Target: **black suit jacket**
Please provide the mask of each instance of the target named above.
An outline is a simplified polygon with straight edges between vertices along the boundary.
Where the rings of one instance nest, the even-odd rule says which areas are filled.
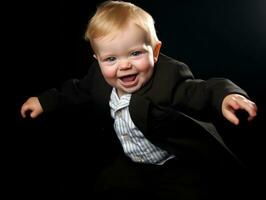
[[[132,95],[129,107],[130,114],[134,123],[143,134],[154,144],[176,155],[178,158],[186,160],[202,160],[219,158],[215,154],[216,150],[235,157],[223,141],[222,137],[211,122],[212,118],[221,115],[221,104],[224,97],[231,93],[237,93],[248,96],[243,90],[228,79],[220,78],[214,78],[207,80],[194,79],[193,75],[187,65],[167,56],[160,54],[158,61],[155,65],[154,73],[152,77],[146,85]],[[100,121],[98,130],[107,134],[116,134],[109,131],[111,130],[113,121],[110,114],[109,101],[112,87],[107,84],[102,75],[97,62],[94,62],[90,67],[87,75],[82,80],[70,80],[64,83],[61,89],[52,89],[43,93],[38,97],[42,106],[45,111],[51,111],[72,104],[78,104],[85,103],[91,107],[93,115],[97,116]]]

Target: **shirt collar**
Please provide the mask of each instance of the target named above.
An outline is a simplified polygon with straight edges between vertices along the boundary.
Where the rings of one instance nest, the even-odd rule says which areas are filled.
[[[115,88],[113,88],[111,93],[110,100],[109,104],[112,110],[113,109],[116,113],[116,111],[128,106],[129,106],[129,104],[131,97],[132,94],[126,94],[122,95],[119,99],[119,96],[118,96]]]

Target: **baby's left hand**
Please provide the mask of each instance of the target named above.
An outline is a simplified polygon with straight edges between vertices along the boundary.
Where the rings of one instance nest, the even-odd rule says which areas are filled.
[[[245,97],[241,95],[237,94],[228,94],[224,99],[222,103],[222,112],[224,117],[232,123],[236,125],[240,124],[239,123],[239,120],[236,115],[236,111],[241,109],[246,111],[248,114],[248,121],[250,121],[255,118],[255,117],[257,114],[257,108],[256,104]]]

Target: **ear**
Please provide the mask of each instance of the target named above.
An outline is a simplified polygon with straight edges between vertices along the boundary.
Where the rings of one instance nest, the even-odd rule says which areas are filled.
[[[153,50],[154,62],[156,63],[158,59],[160,53],[161,45],[162,45],[161,41],[158,41]]]

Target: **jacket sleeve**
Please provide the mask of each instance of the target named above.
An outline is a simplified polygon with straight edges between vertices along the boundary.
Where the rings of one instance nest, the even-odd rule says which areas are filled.
[[[207,80],[195,79],[192,77],[188,77],[180,80],[182,81],[177,82],[173,93],[173,98],[172,102],[174,107],[176,107],[181,111],[191,114],[196,117],[205,118],[209,118],[211,114],[216,113],[221,114],[221,105],[224,98],[228,95],[232,93],[237,93],[248,97],[247,93],[242,89],[234,83],[228,79],[224,78],[211,78]],[[190,69],[184,64],[178,67],[181,68],[181,71],[190,71]]]
[[[91,81],[98,66],[97,62],[94,62],[90,67],[88,72],[86,76],[80,80],[76,79],[70,79],[64,82],[60,88],[53,88],[46,91],[37,96],[45,112],[50,111],[52,111],[63,107],[67,105],[75,104],[79,104],[83,103],[88,102],[91,100],[90,95],[91,97],[90,92],[92,84]]]

